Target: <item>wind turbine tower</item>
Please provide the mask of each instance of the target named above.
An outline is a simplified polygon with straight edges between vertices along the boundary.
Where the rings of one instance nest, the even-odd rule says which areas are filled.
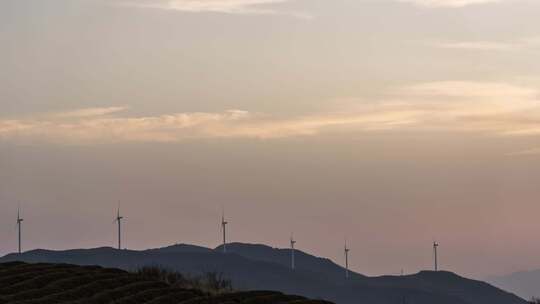
[[[22,230],[22,223],[24,220],[20,215],[20,207],[18,207],[17,217],[17,221],[18,239],[18,253],[21,254],[22,252],[21,240]]]
[[[295,242],[294,237],[291,233],[290,243],[291,253],[291,269],[294,270],[295,268],[295,248],[296,240]]]
[[[228,223],[225,219],[225,214],[223,209],[221,222],[223,237],[223,253],[226,253],[226,226]]]
[[[439,244],[435,241],[433,244],[434,262],[434,270],[437,271],[438,271],[438,250]]]
[[[345,276],[347,280],[349,277],[349,268],[348,257],[350,250],[350,248],[348,248],[347,241],[345,240],[344,252],[345,260]]]
[[[115,218],[115,222],[117,222],[118,230],[118,249],[121,250],[121,224],[122,220],[124,217],[120,215],[120,206],[118,206],[116,220]]]

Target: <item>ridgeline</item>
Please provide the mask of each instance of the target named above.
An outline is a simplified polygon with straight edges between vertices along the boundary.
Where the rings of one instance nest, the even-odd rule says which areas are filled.
[[[227,245],[227,254],[219,247],[214,249],[190,245],[179,245],[139,251],[133,250],[119,250],[111,248],[80,249],[59,251],[43,250],[34,250],[19,254],[10,254],[0,259],[0,263],[14,261],[50,263],[67,263],[81,265],[97,265],[133,271],[145,266],[161,266],[188,275],[198,275],[209,272],[220,273],[232,281],[233,287],[238,290],[273,290],[288,294],[295,294],[310,298],[327,300],[340,304],[407,304],[527,304],[525,300],[481,281],[471,280],[447,271],[423,271],[416,274],[399,276],[368,277],[351,271],[349,279],[345,278],[344,268],[329,260],[296,250],[296,266],[293,271],[290,266],[290,249],[280,249],[262,245],[232,243]]]

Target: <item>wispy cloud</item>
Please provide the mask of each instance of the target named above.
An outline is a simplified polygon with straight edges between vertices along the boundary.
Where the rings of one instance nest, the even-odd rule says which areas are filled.
[[[127,109],[126,107],[105,107],[101,108],[88,108],[70,111],[54,113],[51,115],[60,118],[79,118],[99,116],[103,116],[121,112]]]
[[[478,51],[518,51],[540,49],[540,36],[538,37],[531,37],[513,40],[511,41],[461,41],[439,42],[429,42],[428,44],[433,47],[445,49],[463,50]]]
[[[515,100],[529,100],[538,97],[536,89],[506,83],[488,82],[452,81],[443,81],[441,82],[433,82],[423,83],[402,87],[396,90],[395,93],[408,98],[415,98],[419,97],[428,98],[460,98],[466,101],[479,101],[495,99],[500,101],[499,104],[507,104],[510,106],[515,106],[515,103],[509,102],[505,102],[506,99],[511,98]]]
[[[501,51],[516,50],[522,47],[521,45],[513,43],[498,42],[482,41],[465,41],[463,42],[452,42],[434,43],[433,46],[440,48],[452,49],[465,50],[496,51]]]
[[[357,101],[355,105],[344,111],[337,111],[284,118],[277,118],[266,114],[235,110],[218,113],[176,113],[153,116],[131,117],[124,112],[125,107],[94,108],[57,113],[41,114],[25,118],[0,120],[0,139],[14,141],[44,141],[65,144],[85,144],[131,142],[176,142],[188,139],[213,138],[241,138],[268,139],[301,136],[312,136],[329,132],[372,132],[398,129],[467,132],[478,132],[501,136],[540,136],[540,92],[536,89],[503,83],[448,81],[423,83],[396,88],[390,91],[382,100],[374,102]]]
[[[531,148],[533,149],[528,149],[520,151],[509,153],[508,152],[507,156],[527,156],[536,155],[540,155],[540,148]]]
[[[530,135],[540,134],[540,95],[537,89],[504,83],[450,81],[419,84],[399,89],[396,93],[408,105],[424,109],[426,115],[422,120],[424,128],[440,129],[462,131],[488,132],[494,134],[507,136]]]
[[[69,119],[62,119],[62,115],[52,114],[48,116],[38,115],[42,118],[18,120],[0,120],[0,138],[15,140],[43,140],[59,143],[74,143],[147,142],[174,142],[192,138],[257,138],[264,139],[314,135],[319,133],[326,128],[354,127],[363,130],[378,130],[392,128],[401,125],[412,123],[412,118],[416,113],[409,111],[386,111],[374,110],[364,113],[353,114],[339,113],[312,115],[287,119],[272,119],[266,115],[237,110],[231,110],[223,113],[180,113],[156,116],[142,117],[81,117],[77,120]]]
[[[304,13],[278,10],[272,5],[288,2],[291,0],[154,0],[150,1],[140,0],[132,0],[130,1],[125,1],[120,4],[124,5],[145,8],[151,8],[189,12],[210,12],[232,14],[273,14],[288,15],[300,18],[311,18],[311,15]]]
[[[424,7],[437,8],[445,8],[443,7],[452,8],[459,8],[468,6],[473,5],[485,4],[502,2],[507,0],[398,0],[396,1],[410,3],[420,6]]]
[[[513,51],[520,50],[535,49],[540,48],[540,37],[530,37],[528,38],[520,39],[512,41],[468,41],[440,42],[430,43],[433,47],[441,48],[461,50],[492,51]]]

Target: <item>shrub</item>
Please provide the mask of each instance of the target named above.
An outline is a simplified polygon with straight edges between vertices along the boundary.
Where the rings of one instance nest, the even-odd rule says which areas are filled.
[[[228,293],[232,291],[233,289],[231,280],[227,279],[222,273],[214,272],[207,272],[199,276],[185,275],[178,272],[157,266],[146,266],[137,270],[136,273],[143,278],[149,280],[156,280],[164,282],[172,286],[184,289],[195,289],[212,294]]]

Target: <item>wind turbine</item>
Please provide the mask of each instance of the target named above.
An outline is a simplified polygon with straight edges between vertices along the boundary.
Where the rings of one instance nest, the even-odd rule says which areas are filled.
[[[346,239],[345,242],[344,250],[345,262],[345,276],[347,280],[349,277],[349,268],[348,257],[350,250],[350,248],[348,248],[347,241]]]
[[[290,240],[291,256],[291,269],[294,270],[295,268],[295,248],[296,240],[295,242],[294,237],[292,233],[291,236]]]
[[[22,252],[21,240],[22,228],[22,223],[24,220],[20,215],[20,205],[18,208],[17,217],[17,221],[18,239],[18,253],[21,254]]]
[[[124,217],[120,215],[120,203],[118,203],[117,215],[115,221],[116,223],[117,221],[118,229],[118,249],[121,250],[121,224],[122,220]]]
[[[226,226],[228,223],[225,219],[225,214],[224,209],[223,207],[222,213],[222,217],[221,222],[223,237],[223,253],[226,253]]]
[[[438,249],[439,245],[435,240],[433,244],[434,262],[434,270],[437,271],[438,271]]]

